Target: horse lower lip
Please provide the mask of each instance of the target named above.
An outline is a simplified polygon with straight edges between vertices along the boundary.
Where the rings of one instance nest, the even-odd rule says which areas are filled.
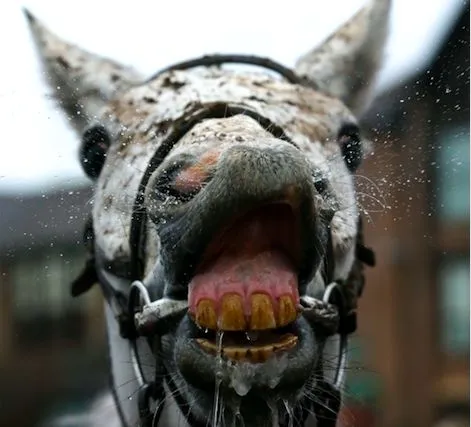
[[[289,350],[295,347],[298,341],[298,337],[291,333],[287,333],[279,337],[279,339],[271,343],[260,345],[247,345],[243,346],[235,345],[230,345],[226,346],[222,345],[221,350],[223,356],[229,359],[240,362],[244,361],[252,363],[260,363],[265,362],[269,358],[276,353]],[[216,343],[206,339],[201,338],[197,338],[196,341],[203,350],[213,355],[218,355],[218,347]]]

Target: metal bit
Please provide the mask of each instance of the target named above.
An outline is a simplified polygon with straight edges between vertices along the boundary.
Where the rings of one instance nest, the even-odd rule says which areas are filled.
[[[188,300],[176,300],[167,298],[163,298],[152,302],[143,306],[142,311],[136,313],[134,318],[137,331],[142,335],[149,336],[147,335],[157,334],[162,335],[168,332],[170,328],[176,324],[176,320],[184,315],[188,308]]]
[[[300,298],[300,304],[299,308],[302,314],[306,319],[308,321],[318,327],[322,328],[323,332],[329,335],[335,334],[337,332],[339,324],[339,315],[338,310],[334,305],[324,302],[321,300],[305,295]]]

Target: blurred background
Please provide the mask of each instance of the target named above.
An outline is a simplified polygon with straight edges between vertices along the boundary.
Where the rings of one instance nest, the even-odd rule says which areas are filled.
[[[0,115],[2,122],[0,180],[0,426],[47,427],[52,416],[83,410],[108,382],[107,354],[101,296],[98,288],[75,300],[70,297],[70,284],[84,264],[85,251],[81,243],[83,225],[91,207],[92,190],[76,162],[77,141],[56,107],[44,82],[20,7],[25,5],[58,34],[91,50],[134,65],[148,75],[167,64],[209,52],[253,53],[272,57],[288,66],[359,9],[364,1],[334,0],[325,3],[290,0],[290,8],[263,2],[242,1],[225,11],[219,2],[177,2],[160,6],[146,0],[130,5],[85,0],[75,5],[43,0],[21,3],[11,0],[0,4],[0,37],[4,61],[0,70]],[[367,270],[367,284],[359,305],[359,330],[351,344],[351,361],[340,425],[352,427],[460,427],[469,425],[469,198],[470,194],[469,85],[469,3],[461,0],[395,1],[391,22],[391,37],[387,47],[385,65],[376,84],[376,100],[362,118],[363,131],[374,141],[374,152],[356,176],[359,201],[365,220],[366,243],[376,251],[377,267]],[[76,418],[65,424],[70,427],[86,427]]]

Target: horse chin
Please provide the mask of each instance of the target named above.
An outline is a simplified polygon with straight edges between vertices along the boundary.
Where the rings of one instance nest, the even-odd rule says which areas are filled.
[[[219,406],[226,425],[232,425],[237,417],[242,417],[245,426],[271,426],[276,418],[282,419],[287,416],[289,408],[294,408],[313,386],[314,373],[318,358],[319,348],[313,330],[301,316],[290,326],[291,334],[297,337],[296,345],[288,350],[273,353],[262,362],[257,363],[245,360],[239,360],[221,355],[224,344],[224,336],[220,336],[221,350],[219,354],[212,354],[198,344],[198,337],[202,333],[187,315],[180,323],[175,333],[163,336],[162,347],[164,359],[168,365],[166,370],[172,373],[173,392],[177,389],[194,418],[205,423],[213,412],[216,405],[215,396],[218,396]]]

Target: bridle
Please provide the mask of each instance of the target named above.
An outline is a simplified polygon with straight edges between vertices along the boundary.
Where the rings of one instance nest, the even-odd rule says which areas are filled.
[[[132,212],[129,242],[131,251],[129,264],[118,273],[112,266],[103,264],[100,249],[94,242],[93,227],[91,220],[86,223],[84,238],[89,254],[85,267],[80,275],[72,284],[72,296],[78,296],[91,288],[95,283],[99,283],[111,312],[117,323],[120,337],[128,343],[134,375],[139,387],[136,400],[137,412],[141,427],[157,426],[161,415],[165,396],[164,379],[191,427],[202,427],[187,409],[188,405],[167,373],[165,361],[155,355],[159,353],[161,337],[167,333],[187,311],[187,301],[165,297],[152,301],[148,288],[144,282],[147,213],[144,202],[145,190],[152,174],[164,160],[176,143],[196,125],[206,119],[223,118],[244,114],[258,121],[265,129],[276,137],[296,146],[282,128],[265,117],[243,106],[217,102],[198,106],[174,122],[171,130],[157,149],[148,164],[139,185]],[[374,266],[374,253],[363,245],[363,234],[360,220],[356,246],[356,259],[348,279],[343,283],[334,280],[334,259],[331,237],[328,242],[323,281],[327,284],[322,299],[305,296],[301,297],[301,309],[305,318],[316,328],[316,333],[326,338],[339,333],[338,361],[333,381],[316,380],[316,403],[302,402],[296,406],[294,415],[300,426],[304,424],[310,412],[314,412],[318,427],[334,427],[340,409],[341,399],[341,386],[345,369],[349,335],[356,331],[356,316],[357,300],[361,295],[364,284],[363,264]],[[275,71],[294,84],[313,87],[303,78],[299,77],[291,70],[266,58],[238,55],[212,55],[173,65],[152,76],[151,80],[168,71],[186,69],[199,66],[212,66],[227,63],[240,63],[260,66]],[[115,400],[124,426],[128,426],[120,403],[123,399],[114,383]],[[156,368],[149,374],[142,360],[151,356]],[[321,358],[316,371],[324,378]],[[101,126],[101,132],[107,131]]]

